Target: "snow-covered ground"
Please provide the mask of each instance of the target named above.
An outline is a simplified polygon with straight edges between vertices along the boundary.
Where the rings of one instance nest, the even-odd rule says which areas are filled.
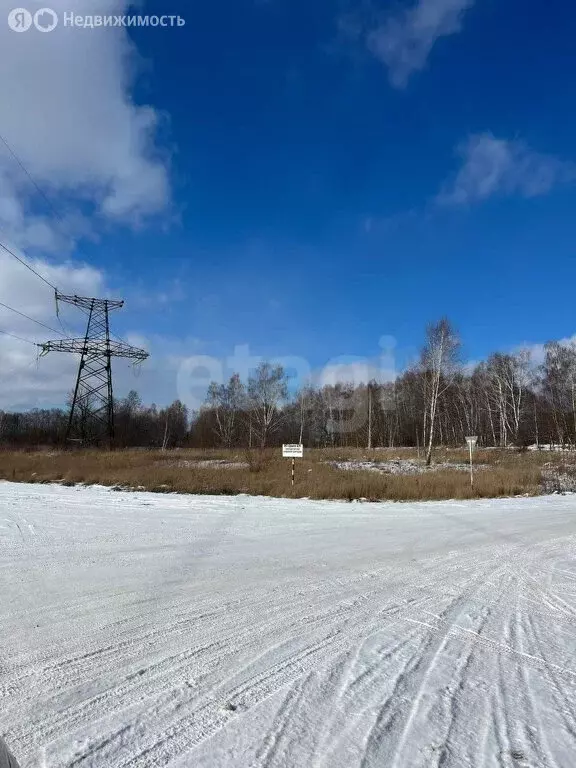
[[[533,444],[526,447],[528,451],[551,451],[570,452],[574,452],[574,447],[570,445],[541,444]]]
[[[165,461],[161,461],[157,462],[158,465],[164,467],[171,466],[179,468],[197,468],[220,469],[245,469],[249,466],[247,462],[237,461],[232,461],[224,459],[208,459],[204,460],[182,460],[169,462]]]
[[[384,474],[405,475],[411,475],[448,470],[470,472],[470,463],[446,462],[436,462],[427,467],[424,460],[408,459],[395,459],[384,461],[360,460],[347,460],[326,462],[339,470],[358,471],[371,471]],[[474,464],[474,471],[488,469],[488,465]]]
[[[460,503],[372,504],[167,495],[0,483],[0,729],[23,766],[130,767],[152,766],[318,768],[492,767],[571,768],[576,764],[576,498],[571,496]]]

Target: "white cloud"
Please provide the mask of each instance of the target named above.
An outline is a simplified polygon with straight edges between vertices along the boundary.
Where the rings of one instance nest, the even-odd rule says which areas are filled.
[[[13,33],[5,22],[0,27],[3,73],[0,83],[0,130],[33,177],[51,198],[58,198],[67,220],[64,228],[54,225],[51,214],[7,149],[0,143],[0,225],[21,248],[32,246],[54,251],[62,248],[62,228],[74,236],[87,234],[80,211],[98,214],[105,220],[138,224],[145,218],[165,210],[171,199],[166,157],[161,156],[154,139],[162,116],[151,107],[137,105],[132,98],[133,75],[138,67],[137,54],[124,28],[85,29],[57,27],[53,32],[42,34],[33,29],[21,34]],[[123,14],[129,7],[129,0],[83,0],[82,14]],[[52,0],[51,6],[61,15],[72,7],[67,0]]]
[[[456,150],[463,164],[454,179],[444,187],[437,199],[438,203],[448,205],[464,205],[482,201],[496,195],[511,195],[515,194],[528,198],[548,194],[556,184],[566,183],[576,180],[576,165],[562,161],[552,156],[537,153],[533,151],[521,141],[498,139],[489,132],[472,136]]]
[[[545,343],[527,343],[519,346],[512,351],[515,353],[525,350],[530,354],[530,360],[533,367],[541,365],[544,363],[546,356],[546,352]],[[576,333],[574,335],[560,339],[557,342],[563,346],[576,346]]]
[[[0,390],[0,409],[36,406],[40,407],[64,402],[65,394],[72,388],[74,374],[78,361],[69,355],[52,355],[37,361],[39,349],[0,333],[0,369],[2,373],[2,386]],[[0,302],[14,308],[57,331],[61,329],[55,314],[55,304],[51,289],[4,251],[0,251]],[[41,260],[31,261],[31,266],[38,270],[50,281],[73,293],[95,295],[103,291],[103,274],[87,265],[68,263],[52,266]],[[35,343],[58,337],[58,335],[0,306],[0,329]],[[76,324],[78,318],[64,311],[62,315],[63,322]]]
[[[316,386],[320,387],[342,383],[358,385],[366,384],[372,381],[383,383],[394,381],[398,374],[396,363],[396,341],[393,337],[383,336],[380,342],[381,350],[381,357],[364,358],[353,356],[344,356],[330,360],[321,370],[315,372],[313,379]]]
[[[34,407],[63,407],[75,381],[79,359],[77,355],[54,353],[38,358],[39,349],[22,341],[0,333],[0,367],[2,382],[0,389],[0,410],[24,410]],[[150,351],[151,357],[143,365],[135,366],[120,359],[113,360],[115,394],[122,398],[131,388],[139,391],[145,403],[157,402],[162,405],[171,402],[179,396],[177,385],[179,366],[186,356],[201,349],[203,344],[195,338],[175,339],[154,335],[148,337],[140,333],[130,332],[123,335],[128,343]],[[52,328],[53,332],[0,306],[0,331],[4,331],[36,344],[59,337],[59,332],[64,332],[56,316],[54,298],[50,288],[14,259],[0,249],[0,302],[7,305]],[[68,262],[54,266],[41,259],[33,260],[28,259],[29,263],[52,283],[59,286],[63,292],[81,295],[114,295],[106,284],[106,277],[102,272],[83,264]],[[80,337],[85,330],[86,316],[71,307],[61,304],[60,317],[67,334]]]
[[[110,293],[105,274],[73,259],[74,247],[80,239],[97,237],[100,231],[114,225],[141,226],[149,217],[167,213],[171,202],[168,155],[158,144],[158,129],[164,117],[151,107],[134,102],[134,78],[139,66],[138,55],[124,28],[83,29],[58,27],[46,35],[33,29],[21,34],[13,33],[2,18],[0,37],[3,73],[0,83],[0,131],[34,179],[47,194],[59,216],[47,204],[8,149],[0,141],[0,240],[24,258],[62,292],[104,296]],[[23,408],[62,405],[74,382],[78,359],[73,355],[51,354],[37,362],[37,349],[23,342],[0,333],[1,408]],[[59,331],[51,289],[5,252],[0,251],[0,301]],[[58,336],[26,319],[0,307],[0,329],[37,343]],[[83,0],[82,15],[122,15],[130,8],[130,0]],[[159,400],[174,389],[174,374],[162,375],[162,352],[160,348],[156,394]],[[70,309],[62,311],[63,322],[80,336],[84,317]],[[133,384],[126,363],[117,362],[119,392]],[[52,0],[50,6],[60,14],[75,10],[67,0]]]
[[[520,353],[527,353],[529,357],[529,364],[533,371],[545,362],[546,354],[546,342],[525,342],[501,351],[507,354],[516,355]],[[467,361],[464,366],[465,373],[471,375],[477,366],[486,361],[486,358],[482,359],[475,359]],[[576,333],[571,336],[560,338],[549,341],[556,341],[563,346],[571,346],[576,347]]]
[[[425,67],[432,48],[440,37],[452,35],[460,31],[464,14],[473,4],[475,0],[419,0],[415,5],[388,19],[368,34],[368,46],[372,53],[388,67],[391,85],[398,88],[405,88],[412,73],[421,70]]]
[[[378,366],[378,362],[367,360],[354,363],[328,365],[320,371],[317,377],[316,385],[320,387],[329,385],[334,386],[339,383],[342,384],[353,384],[357,386],[374,381],[381,383],[391,382],[395,380],[398,374],[394,368],[384,369]]]

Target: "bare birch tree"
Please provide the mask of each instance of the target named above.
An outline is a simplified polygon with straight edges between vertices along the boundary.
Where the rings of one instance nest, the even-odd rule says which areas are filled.
[[[281,405],[286,400],[288,395],[286,374],[281,366],[273,366],[267,362],[263,362],[258,366],[254,377],[249,378],[248,387],[248,395],[253,417],[253,423],[259,435],[261,448],[266,447],[269,436],[278,429],[282,418]]]
[[[245,389],[238,374],[234,374],[226,385],[213,382],[209,387],[207,401],[215,416],[215,431],[222,445],[230,449],[232,444],[238,417],[245,402]]]
[[[373,390],[376,384],[374,381],[370,381],[367,386],[368,415],[368,425],[367,448],[370,450],[373,446]]]
[[[426,459],[427,467],[431,464],[439,400],[444,392],[448,389],[459,367],[459,360],[460,340],[447,318],[443,318],[436,323],[430,325],[427,329],[427,339],[421,355],[421,365],[424,376],[425,385],[424,396],[424,427],[427,440]]]

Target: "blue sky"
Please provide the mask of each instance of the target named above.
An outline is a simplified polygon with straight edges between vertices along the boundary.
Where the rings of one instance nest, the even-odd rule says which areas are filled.
[[[201,3],[186,7],[187,30],[160,35],[141,30],[135,39],[141,54],[153,64],[140,89],[140,97],[171,115],[171,138],[178,148],[174,160],[176,199],[182,213],[182,226],[146,242],[136,259],[143,274],[157,275],[159,253],[166,271],[187,281],[186,293],[196,305],[213,296],[205,322],[185,302],[162,320],[166,332],[176,332],[182,319],[194,319],[190,332],[224,345],[244,340],[265,353],[300,353],[318,360],[337,354],[370,354],[383,332],[397,336],[400,346],[419,346],[425,324],[445,312],[458,324],[470,355],[479,358],[495,348],[573,334],[572,294],[576,278],[573,230],[574,186],[562,185],[532,199],[497,194],[477,204],[437,210],[432,203],[442,184],[459,170],[455,149],[469,135],[488,131],[505,140],[521,139],[534,151],[574,162],[575,120],[570,107],[576,93],[576,10],[568,2],[548,5],[544,30],[541,2],[478,2],[462,15],[462,32],[438,39],[423,71],[415,72],[404,89],[391,87],[386,67],[358,43],[337,30],[345,11],[339,3],[283,0],[262,3],[238,0],[224,5]],[[350,4],[348,13],[364,14],[361,4]],[[542,285],[546,274],[555,287]]]
[[[576,8],[567,1],[424,0],[394,3],[315,0],[236,0],[222,3],[145,2],[139,12],[179,13],[187,19],[185,28],[128,30],[139,59],[132,58],[126,89],[132,107],[151,106],[157,119],[144,154],[166,167],[169,189],[164,203],[132,223],[105,220],[89,203],[85,212],[99,222],[96,235],[77,239],[69,259],[87,263],[103,275],[105,285],[126,295],[127,307],[116,319],[119,332],[172,342],[179,351],[224,356],[243,343],[262,356],[300,355],[315,369],[338,355],[375,356],[381,335],[396,337],[400,367],[412,358],[421,344],[426,323],[447,314],[461,332],[467,358],[480,359],[493,351],[574,335],[576,152],[574,148],[576,79]],[[68,206],[77,190],[55,190],[59,205]],[[29,248],[27,253],[54,262],[57,256]]]

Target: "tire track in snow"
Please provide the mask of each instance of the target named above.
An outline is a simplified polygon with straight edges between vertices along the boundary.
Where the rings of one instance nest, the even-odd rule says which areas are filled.
[[[387,741],[392,743],[393,751],[388,757],[389,768],[397,768],[401,763],[403,752],[418,720],[425,698],[429,693],[428,687],[431,680],[453,640],[450,630],[473,604],[469,600],[483,590],[483,581],[490,575],[486,573],[479,575],[478,582],[474,583],[455,599],[449,607],[442,612],[442,622],[445,628],[442,633],[432,632],[427,642],[426,647],[410,676],[406,681],[406,692],[410,694],[411,702],[407,712],[399,713],[395,719],[386,721]],[[474,633],[477,637],[485,624],[489,609],[482,607],[471,618],[471,624],[475,627]],[[468,657],[458,674],[462,674],[472,652],[471,648]],[[463,680],[459,676],[458,683]]]
[[[533,670],[522,664],[516,664],[515,671],[519,696],[523,701],[526,717],[523,727],[525,742],[531,749],[524,749],[519,735],[518,742],[520,749],[515,745],[515,749],[523,754],[531,754],[535,757],[538,756],[539,762],[543,765],[552,768],[556,765],[544,724],[540,716],[538,702],[534,693],[530,678]],[[523,651],[525,647],[525,629],[517,602],[510,614],[509,631],[511,644]],[[536,729],[527,727],[529,722],[536,724]]]
[[[497,600],[488,602],[481,606],[478,617],[479,621],[475,630],[476,636],[468,639],[463,638],[463,647],[454,666],[452,678],[446,687],[446,691],[449,695],[446,702],[439,698],[439,709],[444,709],[440,716],[440,722],[445,721],[444,732],[441,736],[442,741],[438,751],[437,760],[437,768],[443,768],[450,764],[456,744],[460,743],[457,738],[452,739],[453,735],[457,734],[461,737],[462,721],[461,723],[462,702],[466,694],[466,684],[471,676],[471,670],[477,658],[479,646],[479,639],[493,617],[494,611],[498,609],[502,598],[503,588],[501,584]],[[465,728],[469,729],[469,724],[465,723]]]
[[[286,738],[286,734],[289,728],[289,722],[294,721],[294,715],[305,696],[307,682],[313,672],[298,680],[296,684],[289,689],[280,708],[277,712],[274,722],[263,743],[256,753],[256,758],[249,768],[255,768],[259,765],[271,766],[275,764],[276,756],[282,751],[282,743]]]
[[[176,713],[182,708],[186,706],[189,702],[174,694],[174,688],[168,687],[166,693],[158,699],[150,711],[145,715],[141,715],[138,720],[134,722],[134,730],[140,732],[147,731],[146,720],[153,725],[158,722],[158,717],[166,717],[172,712]],[[224,658],[228,657],[232,660],[237,658],[238,649],[227,647],[223,643],[224,656],[208,658],[203,664],[204,677],[209,678],[206,666],[216,672],[221,668]],[[86,711],[80,714],[72,711],[69,716],[77,720],[79,725],[85,720],[87,715]],[[245,629],[244,635],[246,639],[254,637],[254,627]],[[238,686],[234,693],[239,696],[245,693],[244,686]],[[110,748],[113,746],[114,738],[106,739],[106,746]],[[218,716],[223,702],[220,701],[216,707]],[[114,695],[116,691],[112,689],[103,696]],[[109,710],[112,705],[106,700],[106,710]],[[86,751],[86,756],[92,755],[93,749]],[[124,737],[125,731],[118,731],[118,735]],[[232,677],[238,677],[239,673],[236,669]],[[197,678],[197,684],[202,683],[202,678]],[[190,692],[186,691],[187,697],[190,698]],[[293,637],[293,632],[289,632],[289,637]],[[282,679],[280,686],[286,683]],[[100,698],[99,703],[102,704],[104,700]],[[193,674],[188,670],[187,675]],[[58,727],[63,727],[61,722]],[[197,674],[201,670],[195,670]],[[295,660],[291,659],[288,664]],[[218,687],[223,684],[217,683]],[[70,721],[67,728],[71,726]],[[327,643],[331,642],[331,637]]]
[[[196,714],[191,718],[195,723],[189,722],[190,716],[180,721],[170,729],[170,734],[151,745],[145,754],[151,762],[144,762],[143,765],[153,765],[155,759],[159,759],[166,742],[182,741],[182,737],[177,731],[188,733],[187,742],[178,748],[183,751],[199,743],[210,736],[229,721],[229,715],[223,717],[219,710],[221,703],[216,706],[209,717],[205,712],[202,721],[207,723],[201,730],[200,736],[193,739],[189,734],[193,731],[198,719]],[[265,692],[259,691],[255,702],[274,693],[279,688],[287,683],[283,678],[279,681],[275,680],[273,684],[268,679]],[[170,713],[160,709],[154,708],[151,718],[146,716],[145,721],[151,719],[154,724],[160,718],[170,717]],[[179,711],[183,703],[170,699],[169,710]],[[140,734],[148,729],[141,719],[133,726]],[[467,572],[469,567],[458,566],[453,569],[447,578],[451,578],[454,572],[460,571]],[[347,638],[346,643],[352,642],[355,635],[361,633],[357,626],[353,634]],[[303,672],[298,666],[296,672],[291,674],[291,679]],[[438,581],[432,578],[424,582],[424,586]],[[369,616],[373,621],[373,610],[369,610]],[[111,746],[113,742],[109,740],[106,746]],[[215,721],[210,725],[210,717]],[[384,587],[384,591],[388,593],[388,589]],[[380,588],[377,592],[382,592]],[[245,704],[242,709],[246,709]]]
[[[162,743],[172,740],[183,740],[181,736],[176,735],[179,731],[188,733],[188,743],[183,743],[178,752],[188,750],[211,736],[217,730],[222,727],[228,722],[228,718],[217,717],[210,727],[206,726],[200,737],[193,740],[190,734],[197,722],[197,717],[193,716],[179,722],[171,730],[170,734],[161,742],[153,745],[145,754],[151,762],[134,762],[134,765],[153,765],[155,760],[160,760],[162,752],[158,751]],[[274,674],[272,682],[271,676],[267,676],[266,689],[258,692],[258,696],[254,702],[249,705],[252,706],[260,700],[270,695],[287,683],[282,677],[279,682]],[[354,643],[354,638],[367,631],[365,627],[354,626],[350,628],[348,636],[344,642],[348,645]],[[447,578],[451,580],[454,572],[460,571],[467,572],[470,568],[469,564],[460,564],[451,571]],[[328,644],[331,649],[331,655],[337,654],[343,642],[337,643],[332,642]],[[296,667],[296,670],[291,672],[291,680],[308,670],[303,670]],[[430,578],[422,583],[423,588],[438,581],[438,579]],[[372,628],[376,627],[374,623],[373,612],[369,611],[369,616]],[[390,596],[389,589],[384,587],[386,594]],[[234,701],[234,696],[227,695],[230,700]],[[391,597],[395,596],[393,591]],[[354,624],[358,621],[356,617]],[[414,606],[409,606],[411,610]],[[246,709],[245,704],[242,709]],[[325,659],[322,663],[326,663]]]
[[[284,730],[293,730],[293,738],[286,741],[290,746],[298,745],[300,739],[305,739],[308,747],[307,763],[310,767],[319,768],[325,764],[330,765],[331,756],[341,751],[368,712],[381,702],[383,692],[394,684],[395,676],[400,676],[405,668],[401,661],[402,653],[414,645],[419,629],[413,629],[399,641],[394,642],[394,628],[401,626],[397,621],[385,629],[380,626],[361,641],[356,649],[342,656],[329,667],[318,672],[309,688],[308,700],[299,700],[300,709],[293,723],[283,723]],[[254,763],[250,768],[271,768],[276,765],[298,764],[298,756],[285,749],[277,762],[260,760]],[[367,659],[363,662],[362,650],[368,641],[381,646],[377,652],[377,663],[372,663]],[[394,670],[400,660],[400,671]],[[310,712],[310,699],[313,703]]]
[[[22,675],[15,678],[8,676],[7,683],[14,686],[22,684],[25,679],[32,676],[36,693],[40,687],[49,692],[44,704],[48,705],[61,692],[73,687],[77,689],[98,677],[103,677],[107,674],[117,670],[122,661],[130,661],[132,667],[136,665],[135,657],[146,648],[149,657],[154,642],[159,647],[165,646],[167,636],[173,643],[179,636],[185,636],[196,619],[194,618],[174,624],[177,629],[171,633],[171,628],[160,628],[147,632],[135,641],[133,636],[123,641],[74,656],[45,666],[39,669],[32,667]],[[183,654],[189,653],[195,649],[187,649]]]
[[[63,513],[53,525],[49,512],[32,510],[39,500],[58,501],[60,491],[33,490],[20,504],[50,547],[55,563],[45,561],[51,587],[69,572],[81,576],[80,589],[93,616],[73,589],[63,582],[61,606],[54,612],[44,610],[42,620],[54,619],[47,643],[37,652],[12,618],[13,605],[1,609],[0,619],[10,621],[23,640],[21,653],[14,640],[5,657],[20,685],[3,700],[2,717],[8,728],[27,722],[27,733],[19,742],[29,754],[43,728],[54,733],[54,765],[119,766],[141,759],[141,765],[160,765],[186,754],[194,761],[185,727],[193,734],[196,714],[205,719],[198,737],[249,722],[257,705],[275,692],[300,692],[273,721],[269,753],[264,746],[259,759],[279,765],[298,754],[294,740],[311,701],[318,701],[318,719],[326,713],[326,735],[320,731],[311,758],[319,764],[339,735],[343,749],[359,747],[363,729],[394,688],[402,694],[408,677],[422,676],[436,644],[448,639],[429,676],[430,691],[447,679],[454,697],[444,696],[438,743],[447,727],[446,743],[470,749],[459,729],[460,719],[450,711],[457,697],[467,706],[456,677],[481,677],[483,663],[496,681],[496,666],[510,682],[495,704],[535,720],[523,691],[528,679],[550,689],[552,672],[566,695],[571,695],[573,674],[566,653],[576,648],[570,629],[570,599],[548,576],[542,585],[566,603],[554,602],[548,615],[554,623],[544,621],[545,596],[534,591],[534,629],[541,646],[530,635],[522,611],[508,635],[497,624],[501,604],[491,598],[500,576],[482,592],[465,594],[476,579],[513,556],[533,575],[537,565],[528,548],[510,544],[513,531],[529,530],[532,549],[544,559],[565,553],[575,538],[554,536],[572,524],[571,508],[561,498],[548,508],[554,515],[529,513],[526,524],[516,512],[531,509],[529,500],[461,505],[465,517],[486,533],[480,547],[477,533],[464,532],[455,549],[454,520],[428,524],[430,506],[418,505],[418,523],[411,520],[413,506],[361,509],[332,505],[245,500],[268,519],[288,509],[290,521],[309,515],[309,526],[316,526],[317,511],[339,510],[334,520],[344,538],[328,537],[325,579],[305,546],[299,548],[297,530],[280,529],[287,542],[293,541],[294,570],[277,566],[283,557],[273,537],[273,527],[260,539],[265,566],[241,591],[237,588],[256,546],[226,540],[226,557],[214,549],[215,564],[224,566],[223,576],[201,574],[204,587],[226,602],[225,615],[197,618],[198,627],[177,624],[210,601],[184,584],[189,568],[172,575],[169,564],[158,597],[160,612],[150,619],[145,612],[155,598],[153,584],[139,587],[135,578],[166,553],[184,553],[184,547],[167,546],[175,537],[194,548],[189,531],[208,512],[218,524],[231,500],[152,499],[150,512],[127,502],[128,496],[90,490],[61,493],[61,498],[74,506],[74,517]],[[15,562],[23,579],[34,564],[20,541],[1,551],[2,565]],[[398,536],[398,550],[390,556],[377,554],[370,537],[380,535],[385,551],[388,529],[379,525],[378,516],[389,517],[393,536]],[[445,550],[407,562],[417,524],[419,536],[430,536],[432,549]],[[107,565],[120,564],[110,585],[98,569],[81,570],[101,548]],[[98,678],[102,677],[111,697],[80,713],[72,726],[68,718],[84,701],[102,693]],[[403,713],[393,712],[392,704],[406,712],[410,702],[396,698],[390,706],[392,729],[384,738],[397,737]],[[506,717],[499,713],[503,764],[511,767]],[[329,768],[356,768],[357,751],[344,752],[352,759],[347,765],[336,749]],[[154,519],[164,505],[172,516],[169,536]],[[568,705],[558,689],[547,704],[555,716]],[[185,655],[215,640],[224,644],[206,650],[197,661]],[[70,550],[74,569],[53,567]],[[494,519],[510,539],[500,547],[498,527],[489,538]],[[431,707],[430,698],[422,696],[419,717]],[[517,736],[529,744],[525,723],[519,725]],[[445,765],[454,764],[458,750],[446,752]],[[532,594],[528,588],[513,594],[514,601]],[[357,536],[356,512],[367,535]],[[65,642],[67,632],[89,638]],[[102,633],[93,630],[102,619],[109,624]],[[141,593],[143,608],[128,607]],[[464,594],[463,614],[452,616]],[[545,708],[536,712],[550,730]],[[228,568],[238,551],[241,567]],[[486,624],[476,623],[484,611],[490,611]],[[116,655],[106,647],[125,642]],[[330,530],[329,516],[322,514],[322,527]],[[97,502],[88,512],[84,499],[89,497]],[[389,610],[397,594],[401,596],[395,612]],[[114,619],[114,607],[129,618]],[[301,753],[297,766],[311,765]],[[150,746],[155,750],[139,757],[138,752]],[[351,719],[347,733],[338,725]],[[54,711],[40,711],[47,700]],[[486,756],[476,753],[474,767]],[[157,744],[173,728],[175,735]],[[199,509],[190,524],[190,510]],[[347,531],[356,531],[347,544]]]
[[[281,682],[277,682],[266,690],[263,695],[268,696],[280,687],[286,683],[282,680]],[[369,605],[364,608],[367,620],[374,621],[374,609]],[[210,733],[203,734],[202,740],[212,734],[214,728],[210,728]],[[349,617],[349,622],[356,624],[358,618]],[[354,634],[361,632],[357,626],[354,631]],[[382,613],[387,613],[390,609],[389,608],[379,612]],[[218,720],[217,727],[222,727],[222,723]],[[398,610],[398,606],[392,606],[394,611]],[[179,726],[183,729],[186,727],[184,723]],[[352,642],[352,637],[346,641],[348,643]],[[337,634],[341,634],[343,629],[341,629]],[[363,600],[359,603],[362,604],[367,600]],[[399,607],[401,610],[404,606],[400,605]],[[244,710],[247,707],[243,706]],[[382,590],[378,590],[379,593]]]
[[[138,643],[149,652],[151,641],[155,639],[164,644],[168,636],[174,637],[186,633],[191,626],[200,619],[207,618],[211,615],[218,616],[226,610],[232,610],[233,605],[213,612],[207,611],[201,612],[194,616],[174,622],[171,628],[164,626],[142,633],[141,629],[148,625],[149,621],[143,620],[140,626],[132,624],[126,627],[126,640],[75,655],[56,663],[44,665],[39,671],[37,666],[28,666],[20,677],[11,677],[9,681],[13,687],[32,675],[38,683],[40,678],[60,669],[66,673],[62,682],[57,676],[51,676],[46,685],[53,691],[66,686],[72,676],[77,684],[92,678],[95,672],[101,675],[117,667],[118,661],[124,657],[130,660],[136,651],[135,643]],[[333,600],[334,594],[326,592],[326,585],[322,584],[318,589],[324,590],[319,595],[321,600]],[[344,584],[347,590],[356,585],[357,581],[363,581],[367,576],[363,574]],[[316,609],[315,613],[306,617],[308,621],[319,621],[321,617]],[[433,584],[436,579],[432,578],[418,586],[420,590],[427,588],[429,584]],[[98,661],[97,667],[85,665],[88,659]],[[296,599],[291,602],[296,608],[301,609],[301,600]],[[462,569],[461,564],[451,569],[452,573]],[[220,630],[216,625],[208,634]],[[381,586],[368,594],[383,590]],[[286,607],[282,607],[278,611],[286,613]],[[138,631],[138,640],[134,640],[134,633]],[[339,588],[343,587],[343,581],[338,581]],[[332,586],[334,582],[329,581],[327,585]]]
[[[172,697],[167,694],[172,706],[176,706],[179,710],[181,702],[177,704],[173,701],[174,697]],[[355,607],[355,603],[347,601],[346,608]],[[315,617],[316,621],[325,619],[327,614],[317,617]],[[383,588],[381,587],[373,592],[379,596]],[[360,604],[366,602],[367,596],[364,594]],[[250,635],[254,634],[254,627],[251,627],[249,631]],[[113,740],[107,740],[106,745],[111,746]],[[307,623],[309,624],[312,617],[305,617]],[[141,723],[137,723],[135,727],[141,730]],[[373,613],[372,608],[368,612],[371,616]],[[329,613],[334,613],[334,606]],[[388,589],[384,587],[384,590],[387,594]],[[341,609],[337,609],[336,613],[339,613]],[[111,694],[115,694],[113,690]],[[123,730],[121,734],[125,734]],[[156,721],[156,714],[154,718]],[[429,582],[432,583],[433,579]]]
[[[576,745],[576,675],[570,680],[569,693],[566,689],[568,684],[563,679],[554,665],[549,664],[544,667],[544,671],[553,687],[553,694],[557,704],[557,710],[564,723],[565,728]],[[548,645],[542,642],[532,616],[528,615],[522,624],[526,635],[535,645],[538,651],[544,656],[547,652]]]
[[[219,683],[216,689],[211,691],[207,702],[201,707],[195,709],[181,719],[174,721],[166,732],[152,743],[150,747],[124,765],[129,766],[150,766],[158,764],[164,759],[169,744],[169,755],[175,756],[196,746],[227,724],[234,715],[223,707],[232,703],[236,711],[245,712],[280,689],[316,669],[319,665],[327,663],[326,652],[330,650],[330,656],[338,654],[342,648],[354,643],[355,636],[361,634],[363,627],[358,627],[355,632],[348,634],[339,629],[332,630],[320,640],[283,660],[275,663],[264,671],[251,676],[244,682],[232,686],[226,681]],[[235,673],[232,679],[239,676]]]

